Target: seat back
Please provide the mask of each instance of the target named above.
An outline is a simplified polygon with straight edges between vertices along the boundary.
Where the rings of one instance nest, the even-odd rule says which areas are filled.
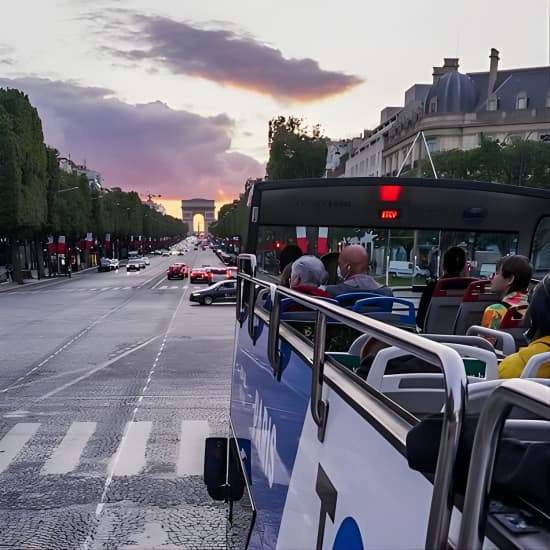
[[[376,293],[368,292],[348,292],[335,296],[335,298],[340,305],[347,308],[352,307],[356,302],[356,301],[361,299],[378,297],[381,295]]]
[[[524,315],[528,307],[527,305],[520,305],[518,306],[512,306],[508,308],[504,316],[501,320],[500,325],[501,330],[521,328],[523,327],[524,319]]]
[[[469,284],[477,279],[469,277],[454,277],[441,279],[437,281],[426,315],[424,322],[423,331],[426,332],[442,334],[452,334],[455,318],[464,295]]]
[[[547,363],[550,364],[550,352],[546,352],[544,353],[540,353],[533,356],[529,359],[521,374],[520,378],[533,378],[537,377],[540,367],[545,366]]]
[[[493,343],[494,348],[501,351],[503,355],[509,355],[516,352],[516,344],[513,336],[507,332],[488,328],[477,325],[472,325],[467,329],[466,334],[468,336],[477,336],[482,337]]]
[[[490,290],[490,280],[479,280],[471,282],[466,291],[462,302],[459,307],[454,324],[453,333],[461,335],[466,333],[470,326],[480,324],[485,308],[492,304],[498,303],[499,299],[497,295]]]
[[[415,328],[415,313],[414,304],[407,300],[400,298],[378,296],[373,298],[367,298],[356,301],[352,308],[352,311],[364,314],[382,321],[404,328]]]

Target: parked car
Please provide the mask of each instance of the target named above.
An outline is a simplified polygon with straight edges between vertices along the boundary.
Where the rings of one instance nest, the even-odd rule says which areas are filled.
[[[126,267],[127,271],[140,271],[141,267],[142,264],[141,264],[140,260],[134,259],[130,259],[127,264]]]
[[[237,293],[237,282],[233,280],[228,281],[221,281],[212,285],[207,288],[195,291],[190,294],[190,301],[199,303],[202,305],[210,305],[216,301],[222,302],[223,301],[235,301]]]
[[[203,268],[193,268],[190,273],[189,278],[191,283],[208,283],[208,278],[206,270]]]
[[[150,265],[150,261],[148,257],[145,256],[142,258],[146,266]]]
[[[118,269],[119,265],[119,263],[118,259],[112,259],[104,257],[100,259],[98,266],[98,272],[106,271],[110,271]]]
[[[185,264],[181,263],[173,263],[168,269],[166,273],[167,275],[167,279],[183,279],[189,276],[188,268]]]

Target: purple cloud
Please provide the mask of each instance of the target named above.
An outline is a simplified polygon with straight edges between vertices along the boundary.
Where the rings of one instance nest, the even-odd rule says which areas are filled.
[[[146,46],[127,50],[102,48],[111,54],[132,61],[150,60],[164,65],[172,72],[201,78],[286,100],[310,102],[343,93],[363,82],[360,77],[321,69],[317,61],[307,58],[301,59],[285,58],[280,50],[270,47],[247,36],[228,30],[206,30],[159,16],[133,15],[140,28],[139,32],[128,32],[121,21],[111,20],[125,34],[125,38],[131,41],[145,41]]]
[[[110,89],[80,86],[74,83],[35,78],[0,79],[0,87],[16,88],[28,94],[31,102],[37,109],[41,118],[46,142],[79,163],[84,159],[89,167],[100,172],[107,187],[118,186],[126,190],[160,193],[165,198],[190,198],[198,196],[218,200],[225,200],[236,197],[244,188],[247,177],[261,177],[265,172],[263,166],[251,157],[229,151],[235,122],[225,114],[209,117],[202,117],[186,111],[175,110],[160,102],[132,105],[123,102],[116,98]]]

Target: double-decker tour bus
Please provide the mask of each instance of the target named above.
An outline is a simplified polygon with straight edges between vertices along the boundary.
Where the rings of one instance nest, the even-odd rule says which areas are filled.
[[[209,438],[206,443],[204,480],[212,497],[229,501],[229,548],[329,550],[489,547],[532,548],[550,546],[548,500],[522,482],[516,488],[503,482],[494,490],[495,455],[501,432],[523,446],[536,442],[548,450],[550,428],[550,389],[542,379],[499,380],[495,374],[499,355],[486,339],[462,334],[421,334],[404,312],[384,309],[382,315],[371,314],[375,310],[309,296],[278,285],[277,250],[292,242],[306,253],[319,255],[356,243],[369,251],[371,274],[385,283],[398,285],[440,272],[439,255],[452,245],[465,249],[471,279],[485,279],[500,257],[513,253],[529,256],[537,278],[550,271],[550,191],[488,183],[442,180],[377,178],[266,181],[255,184],[249,195],[249,222],[245,253],[240,254],[229,438]],[[358,350],[370,338],[382,344],[365,379],[357,373]],[[416,366],[403,372],[391,368],[393,359],[404,356]],[[534,470],[521,475],[548,481],[548,472]],[[463,447],[474,428],[476,438],[466,452]],[[389,274],[390,266],[403,266],[404,275]],[[406,308],[405,299],[381,298]],[[467,419],[480,414],[477,430]],[[289,301],[299,304],[292,312],[285,309]],[[476,362],[484,367],[478,371],[467,370]],[[518,407],[530,411],[520,416]],[[536,463],[547,467],[547,458]]]

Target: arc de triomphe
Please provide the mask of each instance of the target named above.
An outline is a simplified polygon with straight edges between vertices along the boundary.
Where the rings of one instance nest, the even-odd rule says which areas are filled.
[[[207,235],[209,225],[215,221],[215,201],[213,200],[197,198],[187,200],[182,200],[181,203],[183,221],[187,223],[190,232],[194,232],[193,223],[194,216],[197,214],[201,214],[204,219],[204,228],[200,229]]]

